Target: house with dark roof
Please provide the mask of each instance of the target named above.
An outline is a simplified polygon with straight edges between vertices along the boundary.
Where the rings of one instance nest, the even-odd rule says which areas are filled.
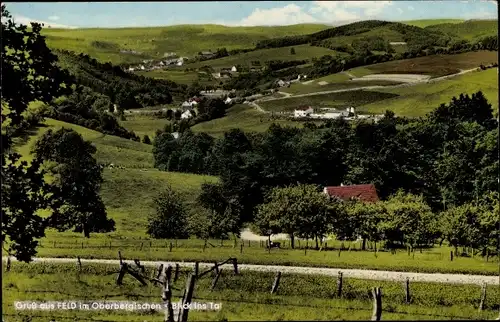
[[[358,184],[360,185],[355,185],[343,186],[345,185],[338,186],[334,186],[324,187],[324,193],[331,197],[336,197],[346,201],[351,200],[359,200],[363,202],[375,202],[380,201],[374,184]]]

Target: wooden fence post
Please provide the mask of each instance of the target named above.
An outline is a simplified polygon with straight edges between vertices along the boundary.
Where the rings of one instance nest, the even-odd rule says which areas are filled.
[[[207,240],[205,240],[203,248],[203,251],[204,253],[207,246]]]
[[[142,251],[143,247],[143,242],[141,242],[140,251]]]
[[[479,311],[480,311],[484,310],[486,298],[486,294],[487,284],[483,282],[481,292],[481,297],[479,307]]]
[[[454,256],[453,251],[450,251],[450,260],[453,261]]]
[[[169,252],[172,252],[173,245],[172,242],[170,242],[169,247]]]
[[[211,285],[211,290],[209,291],[213,291],[221,274],[223,269],[218,269],[218,266],[216,266],[217,273],[214,278]]]
[[[337,285],[337,296],[339,299],[342,295],[343,278],[343,274],[342,272],[338,272]]]
[[[163,264],[160,264],[157,269],[156,279],[158,279],[159,280],[163,271],[163,266],[164,268]]]
[[[238,267],[237,258],[235,258],[233,259],[234,273],[236,275],[238,275]]]
[[[217,262],[214,262],[214,267],[215,275],[217,275],[219,271],[219,267]]]
[[[341,254],[341,250],[343,249],[339,248],[338,252],[338,256],[339,258]]]
[[[380,321],[381,319],[382,308],[381,293],[381,287],[377,287],[372,289],[373,303],[373,309],[371,321]]]
[[[281,272],[279,270],[276,274],[275,279],[272,286],[271,293],[272,294],[276,293],[276,292],[278,288],[281,276]]]
[[[174,278],[174,282],[176,282],[178,279],[179,271],[180,267],[178,263],[176,263]]]
[[[82,250],[84,247],[84,243],[82,241],[81,246]]]
[[[240,254],[243,253],[243,244],[241,244],[240,247]]]
[[[166,305],[165,320],[167,322],[174,322],[174,316],[172,304],[171,299],[172,294],[170,282],[167,276],[166,275],[163,282],[162,299],[164,302],[165,307]]]
[[[409,304],[411,302],[410,287],[410,282],[409,277],[406,278],[405,287],[405,300],[406,304]]]
[[[190,306],[194,290],[195,283],[196,279],[194,275],[190,274],[188,277],[186,285],[186,295],[183,301],[178,321],[181,322],[187,322],[188,319],[189,307]]]
[[[122,285],[123,283],[123,278],[125,274],[127,271],[127,265],[126,263],[122,263],[121,265],[120,263],[120,269],[118,277],[116,281],[117,285]]]
[[[178,245],[177,247],[178,243],[177,245],[177,239],[175,239],[175,246],[177,249]]]
[[[149,242],[149,247],[152,248],[152,241]]]
[[[122,255],[121,257],[121,253],[119,250],[118,253],[120,264],[121,266],[123,264]]]
[[[109,248],[110,250],[112,246],[112,242],[110,240],[109,244]]]
[[[10,254],[7,259],[6,271],[9,272],[11,267],[11,259]]]
[[[305,247],[304,250],[304,254],[307,255],[307,247]]]
[[[78,265],[79,269],[79,271],[80,273],[82,269],[82,265],[80,257],[78,255],[77,260]],[[8,266],[10,266],[10,258],[9,256]]]
[[[194,276],[197,278],[199,274],[199,262],[197,261],[195,262],[194,271]]]
[[[166,268],[165,273],[166,279],[170,286],[171,283],[172,271],[172,266],[168,265],[167,270]]]

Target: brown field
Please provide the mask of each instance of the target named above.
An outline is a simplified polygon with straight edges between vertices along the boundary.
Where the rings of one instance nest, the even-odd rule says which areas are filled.
[[[476,52],[470,52],[453,55],[435,55],[381,63],[352,69],[350,72],[355,76],[360,77],[371,74],[421,74],[430,75],[434,77],[444,76],[460,72],[462,70],[475,68],[482,64],[488,65],[494,62],[498,62],[498,52],[494,51],[478,51]]]

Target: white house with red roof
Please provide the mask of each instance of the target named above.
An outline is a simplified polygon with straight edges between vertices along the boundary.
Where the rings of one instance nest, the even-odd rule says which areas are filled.
[[[303,117],[307,117],[311,115],[314,111],[314,109],[310,106],[303,106],[301,107],[300,107],[294,111],[294,117],[298,118]]]

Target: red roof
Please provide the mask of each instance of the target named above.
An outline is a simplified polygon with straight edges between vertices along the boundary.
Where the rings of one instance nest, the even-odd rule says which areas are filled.
[[[362,185],[339,186],[335,186],[325,187],[325,192],[330,196],[335,196],[339,198],[344,200],[348,200],[352,198],[360,200],[366,202],[375,202],[379,200],[375,186],[372,184],[360,184]]]

